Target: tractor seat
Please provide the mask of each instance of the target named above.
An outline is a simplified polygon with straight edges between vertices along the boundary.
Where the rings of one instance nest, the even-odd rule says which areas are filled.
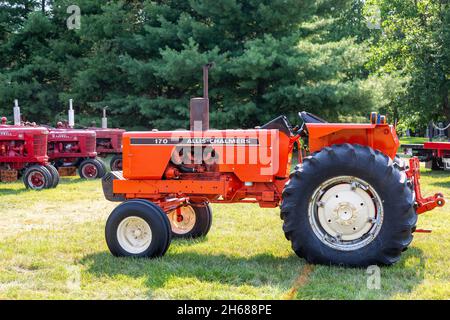
[[[303,112],[299,112],[299,117],[301,118],[304,123],[326,123],[328,122],[315,115],[305,111],[301,111]]]

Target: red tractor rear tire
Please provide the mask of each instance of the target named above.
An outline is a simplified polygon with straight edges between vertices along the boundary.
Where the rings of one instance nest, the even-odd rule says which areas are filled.
[[[53,179],[51,174],[49,170],[44,166],[40,165],[34,165],[28,168],[27,168],[23,176],[23,181],[27,189],[38,190],[42,190],[47,188],[51,188],[53,183]]]
[[[113,256],[132,257],[139,257],[156,258],[164,255],[171,243],[171,235],[170,224],[166,215],[159,206],[145,200],[129,200],[121,204],[112,211],[107,221],[105,229],[105,236],[108,247]]]
[[[390,265],[398,261],[402,253],[412,241],[412,232],[418,218],[414,207],[415,199],[404,173],[385,155],[368,147],[357,145],[343,144],[325,148],[313,156],[307,157],[291,175],[283,193],[283,200],[281,206],[281,216],[284,221],[283,228],[287,239],[291,241],[293,250],[301,257],[314,264],[329,264],[362,267],[370,265]]]
[[[181,207],[178,215],[176,209],[168,213],[168,216],[171,226],[173,238],[197,238],[206,236],[210,230],[212,223],[212,210],[209,204],[204,203],[200,204],[194,204]]]

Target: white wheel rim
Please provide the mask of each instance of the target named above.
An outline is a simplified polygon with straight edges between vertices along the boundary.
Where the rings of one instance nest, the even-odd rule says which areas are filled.
[[[143,219],[139,217],[135,216],[131,216],[126,218],[122,220],[118,227],[117,232],[117,238],[120,245],[124,250],[132,254],[140,254],[148,249],[152,241],[152,232],[149,224]]]
[[[308,215],[310,224],[314,232],[321,242],[328,246],[339,250],[348,251],[359,249],[365,246],[375,239],[381,228],[383,220],[383,210],[381,198],[370,184],[358,178],[349,176],[340,176],[328,180],[321,184],[314,192],[309,205]]]
[[[194,228],[196,221],[196,217],[194,209],[190,206],[186,206],[179,208],[181,214],[178,214],[176,209],[168,213],[168,215],[171,225],[172,231],[177,234],[183,235],[188,233]]]

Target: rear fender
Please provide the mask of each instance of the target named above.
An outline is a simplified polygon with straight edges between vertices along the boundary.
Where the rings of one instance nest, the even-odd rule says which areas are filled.
[[[386,124],[356,124],[334,123],[307,123],[309,152],[313,153],[331,145],[347,143],[354,144],[358,144],[370,147],[381,152],[394,159],[399,146],[399,140],[394,127]]]

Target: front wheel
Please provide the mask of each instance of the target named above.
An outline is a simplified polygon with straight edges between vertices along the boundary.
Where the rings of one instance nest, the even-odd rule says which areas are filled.
[[[52,177],[52,183],[51,188],[56,188],[58,185],[60,181],[60,178],[58,170],[53,166],[54,165],[49,164],[44,167],[50,172],[50,173]]]
[[[284,221],[283,227],[286,237],[291,241],[293,250],[300,256],[312,263],[341,265],[361,267],[374,264],[389,265],[398,261],[402,252],[406,249],[412,240],[412,233],[417,217],[414,207],[414,194],[408,186],[405,174],[384,154],[364,146],[345,144],[325,148],[314,155],[309,157],[292,173],[283,193],[283,201],[281,207],[281,215]]]
[[[105,229],[105,236],[108,247],[114,256],[128,256],[153,258],[163,256],[170,245],[171,239],[170,223],[167,219],[166,214],[156,205],[150,202],[143,200],[129,200],[116,207],[110,215],[107,221]]]
[[[203,237],[207,235],[211,227],[212,221],[212,210],[209,204],[205,203],[200,204],[193,204],[181,207],[169,212],[168,216],[171,226],[173,238],[194,238]]]
[[[100,171],[99,174],[99,178],[103,178],[103,176],[105,176],[107,172],[107,169],[105,164],[101,159],[97,158],[96,158],[93,160],[99,164]]]
[[[110,167],[111,171],[122,171],[122,156],[121,154],[117,154],[112,157],[110,161]]]
[[[95,159],[87,159],[82,161],[79,167],[78,171],[81,178],[88,179],[94,179],[101,178],[103,173],[103,168],[101,163]]]
[[[51,188],[53,183],[52,175],[46,167],[41,165],[34,165],[28,168],[27,168],[23,176],[23,181],[27,189],[38,190],[42,190],[46,188]]]

